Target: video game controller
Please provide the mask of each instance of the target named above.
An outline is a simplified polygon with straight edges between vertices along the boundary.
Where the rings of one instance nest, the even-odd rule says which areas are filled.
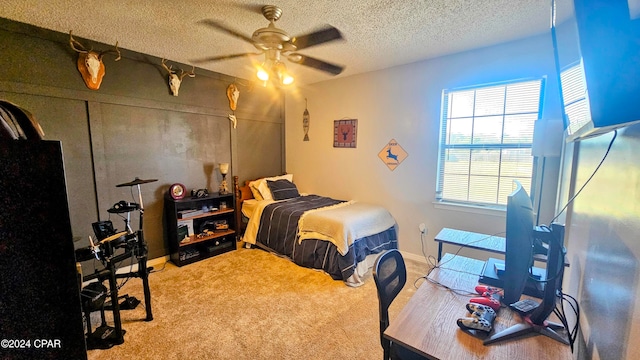
[[[494,309],[493,310],[490,306],[474,303],[469,303],[465,306],[469,312],[475,316],[482,317],[484,316],[491,319],[488,320],[492,321],[496,318],[496,313]]]
[[[474,303],[468,303],[466,306],[467,310],[471,313],[471,317],[457,319],[458,326],[465,331],[470,330],[480,330],[486,332],[490,332],[494,321],[496,317],[496,312],[490,306]]]
[[[502,290],[498,288],[484,285],[477,285],[475,288],[476,292],[482,296],[470,299],[470,302],[473,303],[485,305],[491,307],[494,311],[498,311],[501,305],[502,295]]]
[[[467,318],[460,318],[457,320],[457,324],[461,329],[466,330],[472,329],[473,330],[480,330],[486,332],[490,332],[492,329],[492,324],[488,321],[486,319],[474,317]]]
[[[499,298],[496,298],[492,296],[490,297],[479,297],[471,298],[469,302],[484,305],[490,307],[492,310],[497,311],[499,310],[501,306]]]
[[[475,287],[475,291],[479,294],[484,296],[502,292],[502,289],[495,287],[484,285],[478,285]]]

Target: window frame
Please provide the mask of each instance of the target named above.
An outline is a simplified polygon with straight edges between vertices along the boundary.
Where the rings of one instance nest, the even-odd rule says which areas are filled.
[[[513,149],[531,149],[533,144],[533,131],[531,137],[531,142],[507,143],[502,143],[504,139],[504,121],[500,137],[501,143],[465,144],[451,144],[447,143],[448,128],[453,117],[449,117],[449,100],[452,93],[473,90],[474,94],[472,119],[471,134],[473,134],[473,120],[488,116],[501,116],[503,120],[507,116],[526,114],[532,114],[532,112],[507,113],[503,108],[502,114],[484,115],[476,116],[475,111],[477,107],[476,99],[477,91],[486,88],[502,86],[506,87],[510,85],[535,81],[539,82],[538,109],[537,117],[533,122],[538,121],[542,118],[546,80],[546,76],[524,78],[452,88],[443,90],[441,100],[440,127],[438,149],[436,189],[435,198],[436,203],[456,206],[486,208],[501,210],[506,210],[506,204],[500,204],[497,197],[495,203],[467,200],[443,198],[446,155],[448,149],[467,149],[471,150],[484,149],[496,150]],[[535,172],[536,160],[532,153],[532,161],[530,187],[527,191],[532,195],[532,189],[535,184]],[[469,183],[472,175],[470,171],[466,175]],[[469,190],[472,186],[467,186],[467,199],[469,199]],[[499,171],[497,177],[499,186],[499,181],[502,176]],[[507,98],[505,94],[503,107],[505,106]],[[469,159],[469,168],[473,160]]]

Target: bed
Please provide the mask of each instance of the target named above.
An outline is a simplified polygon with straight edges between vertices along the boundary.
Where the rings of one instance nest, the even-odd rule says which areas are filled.
[[[349,286],[357,287],[364,283],[365,275],[372,266],[377,254],[385,250],[397,248],[396,223],[390,213],[381,206],[352,201],[339,200],[314,194],[300,194],[294,183],[292,173],[280,176],[268,177],[245,182],[244,186],[239,185],[238,178],[234,176],[234,187],[238,211],[236,221],[243,240],[246,244],[254,245],[282,256],[301,266],[323,271],[336,280],[342,280]]]

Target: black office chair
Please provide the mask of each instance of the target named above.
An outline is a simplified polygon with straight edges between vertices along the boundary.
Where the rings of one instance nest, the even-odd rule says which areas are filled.
[[[407,349],[383,337],[383,333],[389,325],[389,315],[388,310],[390,305],[405,285],[407,276],[405,263],[401,254],[398,250],[392,249],[384,252],[377,258],[374,265],[373,274],[374,281],[376,285],[379,302],[380,322],[380,338],[382,347],[384,351],[384,360],[395,359],[426,359],[426,358],[412,352]]]

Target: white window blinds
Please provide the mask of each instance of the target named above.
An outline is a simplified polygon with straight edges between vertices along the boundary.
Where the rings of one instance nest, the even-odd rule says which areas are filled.
[[[571,135],[591,121],[591,115],[589,105],[587,98],[587,91],[582,61],[561,71],[561,85],[564,102],[564,110],[568,121],[567,128],[568,135]]]
[[[543,79],[532,80],[454,90],[445,90],[443,94],[438,177],[436,199],[446,201],[485,205],[506,205],[507,197],[512,191],[513,180],[519,180],[530,193],[533,164],[531,149],[535,121],[540,117]]]

